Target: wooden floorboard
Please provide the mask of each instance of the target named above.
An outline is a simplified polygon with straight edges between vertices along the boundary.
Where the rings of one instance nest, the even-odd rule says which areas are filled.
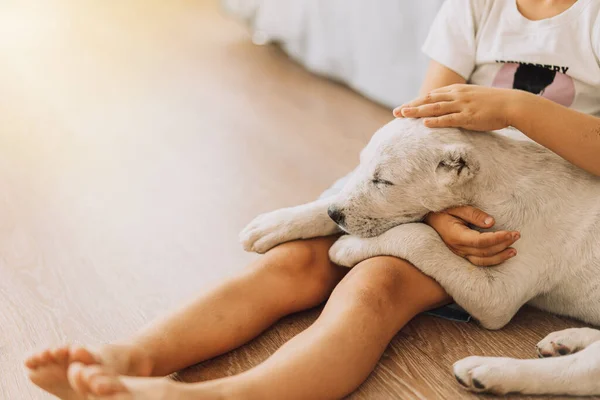
[[[390,111],[368,101],[344,87],[309,74],[274,47],[255,47],[240,23],[221,17],[214,1],[125,0],[113,3],[64,0],[35,1],[1,2],[0,8],[0,400],[45,399],[43,393],[28,383],[21,365],[24,355],[34,349],[69,342],[97,345],[123,337],[214,281],[237,272],[255,256],[243,252],[236,239],[240,229],[257,213],[310,200],[356,164],[359,152],[374,130],[390,118]],[[449,368],[454,361],[471,354],[533,357],[533,346],[546,332],[579,324],[526,308],[501,332],[484,331],[475,324],[460,324],[421,315],[398,333],[370,378],[349,399],[435,399],[484,398],[465,393],[454,381]],[[239,373],[265,359],[287,340],[310,325],[319,313],[319,308],[285,318],[260,337],[235,351],[180,372],[179,380],[196,381]]]

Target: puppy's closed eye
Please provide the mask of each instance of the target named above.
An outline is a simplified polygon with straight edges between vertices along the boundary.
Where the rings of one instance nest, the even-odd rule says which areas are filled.
[[[392,186],[395,185],[391,182],[383,179],[375,178],[374,177],[371,182],[376,185],[381,185]]]

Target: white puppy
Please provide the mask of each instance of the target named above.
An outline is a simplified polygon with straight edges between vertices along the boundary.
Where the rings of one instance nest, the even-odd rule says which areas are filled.
[[[342,190],[336,195],[307,204],[264,214],[256,218],[240,235],[246,250],[262,253],[283,242],[332,234],[342,230],[346,232],[330,249],[330,257],[335,263],[350,267],[370,257],[388,255],[405,259],[441,284],[456,302],[488,329],[498,329],[505,326],[524,303],[558,314],[574,317],[593,324],[600,324],[600,179],[579,169],[536,143],[514,140],[492,133],[467,132],[457,129],[426,129],[419,120],[396,119],[379,130],[361,154],[360,164]],[[469,357],[454,364],[454,372],[459,382],[473,391],[590,395],[600,393],[600,331],[585,328],[555,332],[538,344],[538,352],[543,356],[565,356],[554,359],[520,360],[503,358]],[[477,267],[450,251],[431,227],[419,222],[429,212],[466,204],[475,206],[494,216],[496,229],[521,231],[521,239],[514,245],[519,255],[495,267]]]

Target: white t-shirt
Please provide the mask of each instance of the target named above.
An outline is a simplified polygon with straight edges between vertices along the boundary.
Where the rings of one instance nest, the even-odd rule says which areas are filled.
[[[459,74],[470,83],[491,87],[512,88],[529,91],[581,112],[600,116],[600,0],[579,0],[563,13],[551,18],[535,21],[525,18],[519,11],[514,0],[446,0],[433,23],[428,37],[422,49],[429,57]]]

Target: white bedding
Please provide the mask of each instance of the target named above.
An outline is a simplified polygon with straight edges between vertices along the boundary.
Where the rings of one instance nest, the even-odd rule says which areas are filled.
[[[311,71],[343,82],[364,95],[389,107],[394,107],[414,97],[417,93],[424,74],[427,60],[420,50],[432,21],[443,0],[412,1],[401,0],[222,0],[225,9],[246,21],[252,30],[254,41],[259,44],[275,41],[292,57]]]

